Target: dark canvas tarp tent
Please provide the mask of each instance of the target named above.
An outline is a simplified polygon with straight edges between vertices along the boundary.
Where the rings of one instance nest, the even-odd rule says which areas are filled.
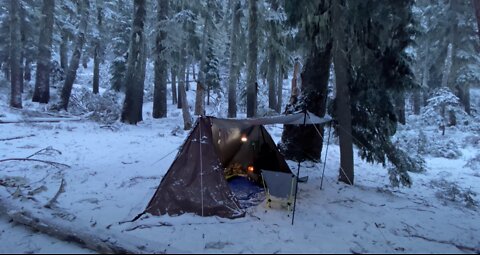
[[[167,172],[144,212],[156,215],[179,215],[185,213],[193,213],[203,216],[218,216],[228,218],[235,218],[244,216],[244,212],[240,206],[238,200],[230,189],[225,176],[229,169],[235,172],[239,169],[257,181],[260,169],[291,173],[290,169],[263,125],[276,123],[285,124],[302,124],[307,121],[311,124],[320,124],[326,122],[330,118],[320,118],[310,114],[299,113],[293,115],[254,119],[239,120],[227,119],[219,119],[211,117],[200,117],[178,153],[176,158]],[[251,168],[249,173],[246,168]]]

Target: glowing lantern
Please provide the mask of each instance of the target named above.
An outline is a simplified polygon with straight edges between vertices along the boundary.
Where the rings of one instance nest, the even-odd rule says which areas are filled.
[[[247,140],[247,138],[244,134],[241,138],[242,143],[243,142],[246,142]]]
[[[253,166],[248,166],[247,169],[248,172],[252,172],[253,174],[254,168]]]

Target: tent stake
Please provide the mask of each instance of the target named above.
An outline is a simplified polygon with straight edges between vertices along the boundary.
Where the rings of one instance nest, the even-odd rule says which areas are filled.
[[[295,192],[294,203],[292,217],[292,225],[294,225],[294,220],[296,207],[296,203],[298,190],[298,184],[300,169],[300,159],[298,162],[297,171],[295,187]],[[304,123],[303,125],[305,128],[306,124],[307,111],[305,107],[304,112]]]

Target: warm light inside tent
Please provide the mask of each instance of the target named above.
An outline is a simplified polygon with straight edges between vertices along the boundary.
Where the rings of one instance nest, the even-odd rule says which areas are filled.
[[[252,166],[248,166],[247,169],[248,172],[253,172],[254,171],[254,167]]]
[[[246,142],[247,140],[247,138],[244,134],[241,138],[242,143],[243,142]]]

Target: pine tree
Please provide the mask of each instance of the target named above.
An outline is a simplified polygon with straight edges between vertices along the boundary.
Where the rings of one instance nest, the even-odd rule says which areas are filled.
[[[328,1],[315,1],[305,0],[301,2],[295,1],[286,1],[286,9],[290,22],[298,25],[300,30],[298,35],[309,40],[303,40],[307,50],[305,66],[301,74],[302,89],[296,97],[287,106],[286,112],[289,113],[307,110],[319,116],[324,116],[326,112],[326,105],[327,89],[330,72],[330,67],[332,59],[332,37],[330,31],[329,24],[331,15]],[[284,154],[287,158],[299,161],[307,160],[318,161],[321,155],[323,139],[323,126],[318,124],[316,128],[310,125],[306,126],[299,126],[285,125],[282,135],[282,140],[280,147]],[[318,134],[317,130],[322,134]],[[318,22],[311,22],[314,20]]]
[[[386,165],[387,158],[395,167],[389,170],[391,180],[394,185],[402,184],[408,186],[412,183],[407,171],[418,171],[423,169],[404,152],[393,145],[390,138],[395,134],[398,120],[395,110],[395,97],[399,94],[417,87],[410,65],[411,59],[405,49],[410,45],[414,31],[412,10],[413,0],[392,0],[386,1],[371,0],[359,2],[350,3],[349,16],[356,21],[347,35],[349,42],[353,47],[349,48],[352,71],[352,83],[350,87],[353,141],[360,150],[360,156],[370,162],[378,162]]]
[[[120,0],[117,4],[109,1],[105,2],[105,6],[113,16],[105,23],[106,30],[112,30],[112,46],[113,60],[110,67],[111,80],[110,80],[111,88],[117,91],[125,90],[125,82],[126,64],[128,56],[128,51],[131,33],[131,22],[132,24],[131,13],[133,12],[133,8],[131,5],[131,1]]]

